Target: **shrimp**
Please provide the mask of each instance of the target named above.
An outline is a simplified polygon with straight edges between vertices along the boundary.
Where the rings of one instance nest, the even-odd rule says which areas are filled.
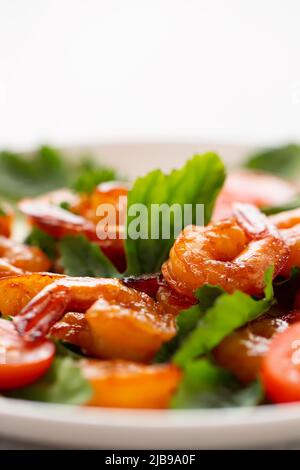
[[[288,277],[292,268],[295,267],[300,267],[300,208],[280,213],[269,217],[271,221],[279,230],[283,239],[284,239],[289,248],[290,252],[288,259],[280,273],[282,275]]]
[[[244,384],[249,383],[256,379],[259,374],[263,356],[267,353],[271,341],[275,335],[287,329],[290,324],[297,322],[300,318],[300,312],[296,310],[280,316],[278,316],[278,312],[269,312],[261,318],[252,322],[229,335],[213,350],[213,357],[219,365],[229,370]]]
[[[194,291],[205,284],[219,285],[226,291],[230,293],[238,289],[251,295],[261,295],[264,287],[264,276],[266,271],[270,266],[274,266],[274,277],[278,274],[284,266],[288,258],[289,250],[276,228],[258,209],[253,206],[244,204],[235,204],[235,217],[205,227],[187,226],[175,242],[171,250],[169,259],[162,265],[162,273],[169,286],[180,294],[193,298]]]
[[[14,218],[14,213],[10,206],[6,204],[1,204],[0,209],[0,234],[1,236],[10,237],[12,231],[12,227]]]
[[[34,273],[28,274],[20,273],[18,269],[15,276],[8,277],[0,279],[0,311],[3,316],[10,316],[12,317],[16,315],[27,305],[29,301],[39,293],[42,289],[56,280],[62,278],[63,276],[57,274],[45,273]],[[2,268],[0,259],[0,274]]]
[[[23,271],[20,269],[14,266],[8,262],[2,259],[0,259],[0,279],[23,274]]]
[[[15,274],[20,274],[24,271],[35,272],[47,271],[51,265],[49,258],[37,247],[33,247],[22,244],[2,236],[0,236],[0,257],[2,264],[0,268],[0,277],[5,277],[5,271],[7,270],[8,275]],[[5,265],[7,269],[2,269]]]
[[[174,317],[164,313],[156,302],[144,293],[136,291],[125,286],[117,279],[70,278],[66,277],[57,280],[53,283],[47,286],[28,303],[14,319],[17,330],[27,341],[35,341],[46,335],[52,326],[51,334],[60,334],[66,323],[72,325],[73,331],[69,332],[68,340],[78,345],[97,357],[129,359],[144,362],[150,361],[163,343],[170,340],[176,333]],[[74,322],[74,314],[67,314],[63,319],[61,324],[53,326],[58,321],[70,310],[77,312],[85,312],[84,319],[76,317]]]
[[[294,200],[298,193],[298,187],[289,182],[276,176],[261,172],[245,170],[240,170],[229,173],[224,186],[217,200],[213,216],[213,221],[217,221],[226,218],[232,217],[233,213],[233,203],[237,202],[253,204],[257,207],[268,207],[284,205]]]
[[[19,205],[20,210],[28,217],[31,223],[55,238],[59,239],[67,235],[85,235],[89,240],[98,244],[104,253],[115,265],[120,271],[124,271],[126,266],[124,247],[124,238],[126,206],[128,188],[122,183],[114,183],[104,183],[97,186],[91,195],[84,194],[80,197],[67,190],[60,190],[35,199],[24,199]],[[97,223],[102,219],[97,213],[97,208],[102,204],[110,204],[114,206],[116,210],[116,225],[106,227],[108,235],[105,239],[99,239],[97,235]],[[68,204],[68,210],[60,206],[65,202]]]
[[[171,399],[177,388],[181,379],[182,373],[174,364],[159,364],[149,365],[139,364],[132,362],[117,360],[110,361],[88,360],[84,360],[79,361],[79,365],[85,378],[92,386],[93,395],[88,404],[90,406],[96,406],[120,408],[163,409],[168,407]]]
[[[160,306],[165,313],[169,313],[176,316],[183,310],[187,309],[195,303],[190,298],[186,298],[170,288],[160,273],[154,274],[146,274],[138,276],[132,276],[123,278],[122,281],[125,285],[147,294],[158,302]]]
[[[173,316],[163,313],[159,305],[146,295],[120,285],[120,292],[115,299],[105,299],[105,294],[85,313],[67,312],[61,320],[53,325],[50,331],[50,335],[76,345],[90,356],[107,359],[123,359],[141,362],[149,362],[160,348],[163,343],[171,339],[176,334],[175,322]]]

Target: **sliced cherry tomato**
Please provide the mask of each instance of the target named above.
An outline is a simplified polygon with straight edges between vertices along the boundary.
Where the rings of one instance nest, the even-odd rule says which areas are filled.
[[[51,364],[55,353],[55,347],[53,343],[47,340],[42,341],[34,345],[28,344],[20,337],[15,328],[13,323],[7,320],[0,319],[0,390],[7,390],[16,388],[31,384],[43,375],[47,371]]]
[[[289,182],[276,176],[264,173],[247,170],[238,170],[230,173],[227,178],[224,186],[217,200],[213,216],[214,222],[232,216],[232,203],[239,202],[249,203],[259,207],[268,207],[284,205],[291,201],[296,197],[298,190],[296,186]]]
[[[278,334],[271,343],[268,351],[262,362],[261,376],[267,395],[273,402],[282,403],[300,401],[300,322],[297,322],[282,333]]]

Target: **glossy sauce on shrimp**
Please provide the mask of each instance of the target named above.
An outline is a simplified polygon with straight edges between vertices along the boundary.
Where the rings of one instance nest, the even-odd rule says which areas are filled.
[[[235,217],[205,227],[189,226],[183,230],[175,242],[171,250],[169,260],[165,262],[162,268],[163,276],[172,289],[183,295],[193,298],[195,290],[205,284],[219,285],[226,291],[230,293],[238,289],[252,295],[261,295],[264,287],[264,276],[266,271],[270,266],[274,266],[274,277],[282,270],[289,256],[289,249],[276,228],[260,211],[253,206],[242,204],[235,204]]]

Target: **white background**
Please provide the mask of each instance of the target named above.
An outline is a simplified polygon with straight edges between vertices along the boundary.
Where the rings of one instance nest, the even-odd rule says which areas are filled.
[[[120,140],[164,140],[213,139],[217,141],[270,143],[285,140],[300,139],[300,0],[294,0],[105,0],[0,0],[0,147],[29,147],[45,141],[53,144],[82,143]]]

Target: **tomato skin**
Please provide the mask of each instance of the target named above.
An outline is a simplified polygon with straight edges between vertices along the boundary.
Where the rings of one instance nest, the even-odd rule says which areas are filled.
[[[232,203],[239,202],[249,203],[259,207],[280,206],[292,201],[296,196],[298,192],[297,187],[291,183],[279,177],[262,172],[250,170],[238,170],[229,173],[224,186],[217,200],[212,220],[217,221],[232,216]]]
[[[28,345],[18,334],[12,322],[0,318],[0,390],[10,390],[28,385],[34,382],[46,373],[46,372],[51,365],[55,354],[55,347],[53,343],[47,340],[39,342],[36,346]]]
[[[300,401],[300,322],[297,322],[282,333],[278,334],[271,343],[268,351],[262,362],[261,373],[262,381],[268,398],[277,403],[287,403]]]

